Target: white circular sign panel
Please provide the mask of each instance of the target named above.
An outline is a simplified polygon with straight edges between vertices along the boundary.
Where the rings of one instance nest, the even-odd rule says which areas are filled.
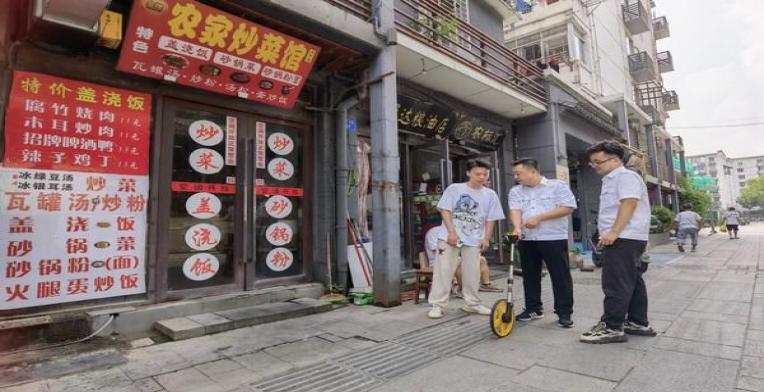
[[[211,278],[219,271],[219,261],[214,255],[207,253],[197,253],[187,258],[183,265],[183,274],[189,279],[196,281],[203,281]]]
[[[271,176],[272,177],[277,180],[284,181],[290,179],[294,174],[294,167],[292,163],[286,159],[282,158],[275,158],[268,163],[268,171]]]
[[[221,201],[216,195],[206,192],[200,192],[194,194],[187,199],[186,204],[186,209],[189,215],[198,219],[208,219],[217,216],[221,210]]]
[[[291,153],[294,149],[294,143],[292,138],[286,134],[281,132],[276,132],[271,134],[268,138],[267,142],[270,150],[275,153],[279,155],[287,155]]]
[[[203,251],[211,249],[218,245],[221,240],[221,232],[216,226],[206,223],[201,223],[193,226],[188,229],[185,235],[185,241],[189,247],[195,250]]]
[[[272,217],[277,219],[281,219],[285,218],[291,214],[293,207],[291,200],[284,196],[280,195],[275,195],[266,200],[264,204],[267,214]]]
[[[270,225],[266,230],[266,238],[271,245],[278,246],[283,246],[291,242],[293,237],[293,232],[292,228],[289,224],[282,222],[277,222]]]
[[[197,120],[190,124],[188,131],[191,138],[197,143],[204,146],[214,146],[222,142],[224,135],[223,129],[215,123],[208,120]]]
[[[294,261],[293,253],[290,250],[285,248],[280,247],[272,249],[267,255],[266,258],[266,265],[272,270],[276,272],[280,272],[290,268]]]
[[[221,154],[214,150],[206,148],[199,148],[192,152],[189,157],[189,163],[194,170],[203,174],[215,174],[222,170],[224,164],[224,160]]]

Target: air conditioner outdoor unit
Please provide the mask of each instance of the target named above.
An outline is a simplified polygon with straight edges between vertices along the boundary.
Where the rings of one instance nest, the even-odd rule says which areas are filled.
[[[34,40],[46,43],[73,48],[85,49],[93,46],[98,37],[98,24],[101,14],[109,5],[112,0],[32,0],[30,31],[30,37]]]

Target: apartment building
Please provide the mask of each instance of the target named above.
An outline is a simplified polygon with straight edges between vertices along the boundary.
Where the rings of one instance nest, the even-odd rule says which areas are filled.
[[[583,152],[588,145],[605,137],[620,140],[643,162],[633,165],[640,168],[648,185],[652,205],[677,209],[679,188],[676,180],[682,169],[673,166],[674,157],[683,153],[681,139],[673,139],[664,126],[670,111],[679,109],[678,95],[664,87],[661,74],[673,71],[673,61],[670,52],[658,52],[656,41],[670,37],[669,25],[666,17],[654,15],[652,0],[554,0],[518,1],[523,12],[521,21],[505,24],[504,34],[506,45],[525,59],[555,76],[557,85],[567,85],[564,89],[578,94],[554,94],[555,88],[548,85],[550,93],[549,110],[546,114],[517,121],[517,143],[524,154],[538,157],[549,165],[564,168],[574,189],[578,188],[579,208],[574,219],[575,236],[584,238],[593,230],[595,213],[597,209],[596,186],[598,180],[587,166]],[[601,118],[597,127],[567,119],[568,107],[587,107],[591,118]],[[554,170],[548,170],[547,175],[554,175]]]
[[[723,208],[732,206],[739,207],[737,200],[741,192],[746,186],[748,181],[764,174],[764,156],[756,156],[736,158],[728,157],[724,151],[720,150],[714,153],[688,156],[687,159],[693,166],[693,170],[692,175],[701,176],[707,176],[718,179],[718,191],[711,194],[715,201]]]

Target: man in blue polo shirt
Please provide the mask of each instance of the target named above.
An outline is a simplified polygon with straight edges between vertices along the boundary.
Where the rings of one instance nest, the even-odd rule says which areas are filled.
[[[568,246],[569,228],[568,218],[577,206],[575,198],[567,184],[559,180],[547,179],[540,174],[537,160],[529,158],[524,158],[513,162],[513,176],[519,184],[511,189],[509,193],[510,218],[514,229],[514,235],[521,236],[518,245],[522,264],[525,300],[525,309],[516,319],[520,321],[529,321],[542,318],[544,314],[541,293],[542,261],[547,265],[552,283],[554,296],[554,307],[559,326],[569,328],[574,325],[571,317],[573,310],[573,286],[569,266]]]
[[[620,144],[614,141],[604,141],[590,147],[587,152],[591,166],[599,175],[603,176],[598,219],[598,228],[600,235],[598,246],[602,248],[602,287],[605,297],[603,305],[604,311],[600,322],[588,331],[581,335],[580,340],[585,343],[605,343],[624,342],[628,339],[625,334],[656,336],[655,331],[650,327],[647,316],[648,300],[646,286],[642,276],[646,269],[642,257],[647,245],[651,215],[647,188],[641,176],[635,172],[624,167],[626,152]]]

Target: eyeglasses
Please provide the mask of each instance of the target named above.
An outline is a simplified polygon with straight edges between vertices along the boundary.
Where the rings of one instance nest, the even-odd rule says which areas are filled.
[[[601,161],[593,161],[589,162],[589,166],[593,167],[602,165],[603,164],[614,159],[616,159],[616,157],[611,157],[611,158]]]

